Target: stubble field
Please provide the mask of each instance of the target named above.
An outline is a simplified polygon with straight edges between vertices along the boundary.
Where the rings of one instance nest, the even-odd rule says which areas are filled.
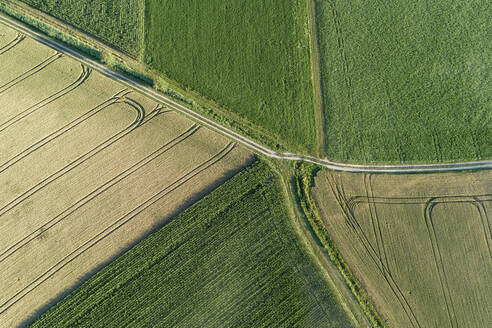
[[[389,327],[488,327],[492,321],[492,286],[489,281],[492,274],[492,252],[491,221],[488,214],[492,209],[491,172],[458,173],[415,175],[372,175],[331,173],[324,171],[317,176],[313,194],[325,224],[345,260],[365,288]]]
[[[0,326],[9,327],[17,325],[43,309],[153,229],[232,175],[252,159],[249,153],[219,135],[201,127],[67,57],[30,39],[19,36],[7,27],[0,25],[0,167],[0,306]]]

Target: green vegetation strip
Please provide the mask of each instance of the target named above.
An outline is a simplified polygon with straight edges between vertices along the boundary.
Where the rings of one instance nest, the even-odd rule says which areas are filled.
[[[440,1],[424,0],[367,1],[345,0],[316,0],[317,18],[320,46],[323,95],[325,107],[327,139],[327,156],[333,160],[357,162],[437,162],[486,159],[492,158],[492,148],[489,143],[492,136],[492,113],[490,91],[490,30],[491,10],[486,1],[478,0],[463,1],[459,0]]]
[[[310,164],[296,164],[296,183],[301,206],[313,230],[322,246],[325,248],[331,259],[335,264],[342,275],[346,283],[359,303],[364,313],[371,323],[373,327],[385,327],[384,323],[367,294],[344,260],[336,245],[331,238],[319,215],[316,205],[311,196],[310,189],[314,182],[314,177],[319,168]]]
[[[283,143],[295,150],[316,152],[316,124],[310,66],[309,31],[307,21],[307,0],[275,0],[266,2],[262,0],[234,0],[230,1],[216,0],[163,1],[159,0],[147,0],[145,24],[145,63],[157,71],[208,98],[242,117],[279,136]]]
[[[33,7],[74,26],[106,42],[114,47],[134,56],[139,55],[141,51],[143,38],[144,0],[99,0],[95,1],[91,0],[68,0],[64,1],[54,0],[21,0]]]
[[[280,182],[264,162],[256,162],[197,203],[183,212],[97,273],[38,319],[32,327],[101,326],[107,327],[144,326],[216,327],[220,326],[237,327],[293,326],[310,327],[351,327],[350,321],[337,302],[333,293],[319,275],[307,255],[300,249],[286,213],[281,195]]]

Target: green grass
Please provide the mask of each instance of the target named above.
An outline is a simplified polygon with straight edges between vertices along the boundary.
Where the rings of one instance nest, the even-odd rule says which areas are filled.
[[[234,0],[230,1],[216,0],[163,1],[159,0],[147,0],[146,4],[145,35],[145,61],[152,68],[187,87],[216,102],[220,105],[281,138],[282,142],[291,147],[314,152],[316,148],[316,127],[310,67],[309,32],[307,24],[307,5],[305,0],[276,0],[265,2],[261,0]]]
[[[33,327],[99,326],[104,327],[144,326],[169,327],[262,327],[270,326],[301,327],[348,327],[352,326],[337,301],[334,293],[321,277],[311,261],[300,247],[292,229],[281,195],[280,182],[264,162],[256,162],[142,241],[96,274],[34,322]]]
[[[143,0],[98,0],[94,1],[88,0],[21,0],[33,7],[72,25],[86,32],[91,34],[114,47],[130,54],[136,56],[141,52],[143,34],[142,36],[144,5]]]
[[[316,0],[320,45],[323,93],[325,108],[327,140],[327,156],[337,160],[363,162],[400,162],[472,160],[492,158],[492,148],[490,144],[492,125],[490,74],[491,51],[490,34],[490,5],[484,0],[463,1],[459,0],[441,1],[419,0],[414,1],[398,0],[392,1]]]

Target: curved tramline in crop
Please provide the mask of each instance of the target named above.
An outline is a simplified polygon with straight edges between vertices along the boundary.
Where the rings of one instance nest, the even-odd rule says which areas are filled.
[[[235,148],[235,143],[231,142],[214,155],[186,173],[176,180],[162,189],[151,197],[126,214],[122,216],[68,254],[38,277],[24,287],[19,290],[0,305],[0,314],[4,313],[8,309],[27,295],[85,252],[143,212],[150,207],[177,189],[181,186],[218,162],[228,155]]]
[[[443,261],[443,256],[440,248],[432,215],[433,210],[437,204],[454,203],[462,204],[466,203],[471,204],[478,212],[483,230],[483,234],[487,248],[489,257],[492,261],[492,249],[490,243],[492,240],[491,231],[484,202],[488,201],[492,201],[492,195],[484,195],[482,196],[449,196],[435,197],[428,199],[425,203],[424,216],[432,247],[435,263],[439,276],[440,285],[443,293],[446,305],[446,309],[449,319],[451,327],[455,328],[459,327],[458,320],[458,316],[456,312],[451,293],[446,272],[446,267]]]
[[[41,148],[52,141],[66,133],[108,107],[114,104],[124,102],[124,96],[131,92],[124,89],[114,95],[88,111],[57,130],[39,140],[19,153],[0,165],[0,174],[27,156]]]
[[[67,218],[78,210],[109,190],[114,186],[123,181],[127,178],[173,148],[178,145],[196,132],[200,128],[195,124],[153,152],[110,179],[104,183],[52,218],[13,244],[8,247],[0,253],[0,264],[16,252],[28,244],[40,235]],[[155,110],[155,114],[150,117],[145,123],[149,122],[152,118],[161,113]]]
[[[6,121],[0,123],[0,132],[1,132],[25,118],[43,108],[49,104],[59,99],[73,91],[83,84],[89,77],[91,73],[91,69],[81,64],[81,72],[77,78],[73,82],[52,94],[46,97],[37,103],[27,108],[16,114],[10,118]]]
[[[1,47],[0,48],[0,55],[1,55],[7,52],[13,48],[26,38],[25,37],[25,36],[19,33],[17,33],[15,37],[15,38],[10,41],[5,45]]]
[[[0,217],[16,207],[33,195],[44,188],[51,183],[57,180],[80,165],[93,157],[130,133],[159,114],[161,109],[159,104],[150,114],[147,118],[143,106],[131,98],[125,96],[121,98],[120,103],[125,103],[135,110],[136,116],[134,120],[127,126],[102,142],[84,154],[81,155],[74,160],[62,167],[30,188],[2,207],[0,209]]]
[[[355,234],[355,235],[371,260],[376,266],[380,274],[386,282],[390,289],[394,294],[410,322],[412,326],[420,328],[421,326],[409,302],[403,293],[402,288],[398,285],[390,271],[388,266],[384,262],[382,257],[380,256],[381,252],[377,246],[372,245],[372,244],[364,230],[356,218],[355,213],[355,208],[358,202],[353,200],[355,198],[362,201],[367,200],[367,196],[358,196],[347,199],[347,198],[343,189],[343,185],[331,177],[326,179],[329,185],[337,202],[341,209],[346,221],[345,221],[350,231]]]
[[[8,90],[17,84],[39,72],[63,56],[61,53],[55,53],[54,55],[50,56],[44,60],[28,70],[11,80],[7,82],[0,86],[0,94],[1,94]]]
[[[401,205],[405,206],[412,205],[422,206],[422,217],[429,235],[429,239],[435,264],[438,274],[439,288],[443,296],[443,308],[449,320],[450,327],[459,327],[450,287],[447,280],[446,268],[443,261],[432,215],[433,208],[439,204],[451,203],[462,204],[467,203],[473,205],[479,215],[480,224],[487,249],[487,257],[492,258],[492,235],[489,221],[484,203],[492,200],[492,195],[458,196],[438,196],[434,197],[424,196],[402,197],[375,197],[373,191],[367,190],[372,187],[372,182],[365,175],[364,179],[366,190],[366,196],[354,196],[344,200],[343,191],[335,186],[336,182],[330,181],[338,202],[340,200],[343,213],[350,231],[354,233],[369,257],[377,267],[379,272],[392,292],[398,300],[411,325],[415,327],[421,327],[420,321],[425,318],[418,318],[407,297],[397,282],[398,278],[392,272],[389,265],[390,262],[384,244],[384,239],[390,238],[381,231],[381,227],[386,226],[380,224],[379,217],[374,216],[375,205],[385,206],[389,205],[396,206]],[[369,209],[369,214],[372,224],[372,232],[365,231],[356,218],[355,214],[359,205],[367,205]],[[374,235],[377,245],[372,244],[369,237],[370,233]]]

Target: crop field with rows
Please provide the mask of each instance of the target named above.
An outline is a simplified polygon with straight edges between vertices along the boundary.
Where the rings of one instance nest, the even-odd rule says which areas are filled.
[[[144,0],[99,0],[95,1],[91,0],[21,0],[33,7],[76,27],[104,41],[110,45],[131,55],[137,56],[143,48]]]
[[[316,126],[310,68],[309,32],[307,24],[307,8],[305,0],[275,0],[266,2],[262,0],[242,1],[207,0],[172,1],[150,0],[146,2],[145,37],[145,60],[146,64],[186,87],[190,88],[264,129],[278,136],[289,146],[312,151],[316,149]]]
[[[302,249],[298,245],[284,206],[278,178],[264,162],[256,162],[219,187],[210,194],[186,210],[103,269],[43,315],[32,327],[131,327],[187,327],[333,327],[346,328],[354,326],[337,301],[336,295],[318,274]]]
[[[392,1],[316,0],[325,119],[327,156],[335,160],[355,162],[438,162],[465,160],[490,159],[492,155],[490,144],[492,136],[492,110],[490,94],[490,7],[486,1],[478,0],[463,1],[399,0]]]
[[[220,184],[251,161],[253,155],[223,137],[192,122],[67,57],[0,24],[0,174],[0,327],[15,326],[37,315],[53,302],[169,218],[175,215]]]
[[[415,328],[426,327],[488,327],[492,321],[492,285],[489,280],[492,275],[492,196],[490,188],[492,172],[455,173],[412,175],[381,175],[345,174],[321,171],[316,178],[313,195],[328,231],[354,274],[361,282],[389,327]]]

